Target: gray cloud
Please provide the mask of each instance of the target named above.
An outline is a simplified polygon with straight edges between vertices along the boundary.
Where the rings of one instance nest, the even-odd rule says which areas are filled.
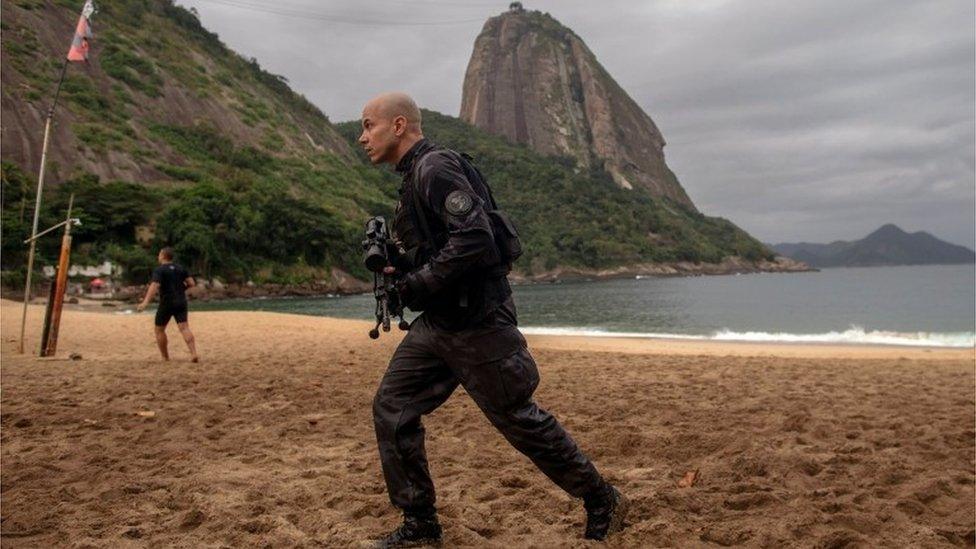
[[[604,66],[657,123],[666,137],[668,162],[702,212],[729,218],[764,241],[823,241],[858,238],[888,221],[972,247],[976,244],[976,34],[972,25],[976,12],[970,0],[807,0],[785,3],[774,0],[626,0],[598,3],[586,0],[525,1],[526,8],[547,11],[582,37]],[[507,2],[447,0],[375,0],[371,2],[292,0],[262,4],[254,0],[182,0],[181,5],[198,9],[203,23],[242,55],[256,57],[266,69],[282,75],[334,120],[357,119],[363,101],[377,92],[400,88],[414,95],[423,106],[452,115],[458,114],[464,71],[484,19],[507,8]]]

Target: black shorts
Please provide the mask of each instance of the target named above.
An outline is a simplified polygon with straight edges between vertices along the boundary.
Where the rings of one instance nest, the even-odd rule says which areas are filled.
[[[177,323],[182,323],[187,322],[188,312],[187,302],[179,304],[168,304],[160,303],[155,316],[155,325],[161,327],[167,325],[171,318],[175,318]]]

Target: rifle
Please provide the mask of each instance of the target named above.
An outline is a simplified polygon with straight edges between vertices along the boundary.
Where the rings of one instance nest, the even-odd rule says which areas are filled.
[[[395,245],[390,237],[385,219],[379,215],[367,221],[365,231],[366,238],[362,243],[364,251],[363,263],[373,274],[373,291],[376,302],[375,316],[377,325],[369,331],[369,338],[378,339],[380,326],[386,332],[390,332],[391,316],[399,317],[398,329],[405,331],[409,329],[409,324],[404,320],[403,305],[395,285],[396,280],[395,276],[387,273],[386,268],[392,266],[391,259],[398,253]]]

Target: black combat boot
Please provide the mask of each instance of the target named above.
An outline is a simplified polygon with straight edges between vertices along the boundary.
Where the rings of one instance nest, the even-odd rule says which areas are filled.
[[[630,502],[616,488],[610,487],[609,493],[601,497],[585,500],[584,504],[587,514],[587,522],[585,532],[586,539],[603,541],[610,535],[619,531],[624,528],[624,521]]]
[[[439,547],[441,542],[442,530],[435,515],[422,516],[405,514],[403,524],[392,532],[381,539],[375,541],[373,549],[386,549],[430,546]]]

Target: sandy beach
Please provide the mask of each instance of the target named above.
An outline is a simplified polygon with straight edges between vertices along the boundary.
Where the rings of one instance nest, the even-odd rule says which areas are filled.
[[[396,525],[399,518],[386,497],[372,430],[371,399],[399,337],[395,332],[370,341],[365,322],[256,312],[192,312],[190,318],[203,362],[193,365],[174,325],[170,327],[171,363],[159,362],[149,313],[129,315],[66,309],[56,360],[16,354],[21,304],[3,300],[0,380],[2,424],[2,547],[247,547],[354,547]],[[976,356],[973,349],[748,344],[546,336],[527,337],[543,376],[536,400],[562,421],[597,465],[633,502],[628,528],[606,546],[929,547],[974,546]],[[461,389],[426,421],[427,445],[447,547],[596,547],[581,540],[584,518],[581,504],[562,493],[496,433]],[[36,352],[43,309],[31,306],[27,342]],[[699,472],[695,485],[680,488],[677,482],[692,469]]]

